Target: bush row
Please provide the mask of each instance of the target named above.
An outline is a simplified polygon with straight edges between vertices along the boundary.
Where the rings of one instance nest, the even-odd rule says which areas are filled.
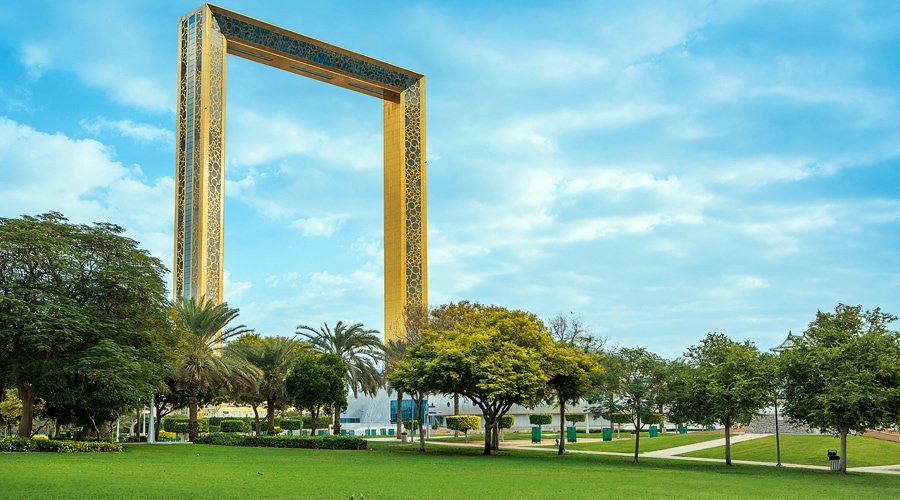
[[[301,429],[300,424],[300,419],[281,419],[279,422],[280,427],[286,430],[297,430]],[[333,422],[333,418],[330,416],[319,416],[317,419],[317,429],[326,428]],[[311,416],[304,416],[302,420],[302,429],[311,429],[313,421]]]
[[[218,433],[201,436],[194,440],[194,444],[207,444],[229,446],[288,448],[347,450],[367,450],[367,441],[358,437],[342,436],[313,436],[290,437],[264,436],[250,436]]]
[[[17,438],[4,438],[0,440],[0,452],[27,452],[31,451],[54,452],[68,453],[85,452],[122,452],[122,446],[116,443],[104,442],[89,442],[58,440],[52,440]]]

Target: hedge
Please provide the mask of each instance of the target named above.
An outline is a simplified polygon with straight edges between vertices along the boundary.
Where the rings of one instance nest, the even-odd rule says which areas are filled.
[[[300,424],[300,419],[283,419],[279,421],[280,427],[286,430],[297,430],[301,429]],[[319,416],[317,419],[317,429],[326,428],[333,423],[333,418],[330,416]],[[311,429],[313,421],[311,416],[304,416],[302,420],[302,429]]]
[[[508,429],[512,427],[514,423],[514,416],[510,415],[505,415],[500,418],[499,425],[499,429]]]
[[[220,430],[225,433],[234,432],[248,432],[249,427],[247,423],[241,420],[223,420],[220,424]]]
[[[552,421],[552,414],[530,414],[529,417],[529,422],[534,425],[540,426],[543,425],[549,425]]]
[[[172,417],[168,417],[164,418],[162,423],[163,429],[168,432],[187,433],[189,426],[189,419],[181,416],[176,416]],[[207,419],[198,419],[198,432],[209,432],[210,421]]]
[[[367,440],[358,437],[344,436],[308,436],[290,437],[268,436],[250,436],[218,433],[201,436],[194,440],[194,444],[207,444],[229,446],[288,448],[347,450],[367,450]]]
[[[162,439],[169,439],[173,440],[177,437],[175,432],[169,432],[164,430],[160,430],[159,433],[159,438]]]
[[[406,429],[415,430],[419,428],[419,421],[417,420],[405,420],[407,421],[403,421],[403,425]]]
[[[26,452],[30,451],[53,452],[69,453],[82,452],[122,452],[122,446],[118,444],[107,442],[90,442],[55,440],[37,440],[22,438],[5,438],[0,440],[0,452]]]
[[[632,423],[632,416],[630,412],[614,412],[610,415],[610,419],[612,423],[621,424]]]

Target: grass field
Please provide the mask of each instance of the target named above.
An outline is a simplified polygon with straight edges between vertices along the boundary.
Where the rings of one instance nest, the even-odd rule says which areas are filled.
[[[828,466],[827,449],[840,450],[840,439],[835,437],[822,435],[782,435],[780,439],[782,463],[789,463]],[[900,443],[892,442],[866,437],[848,435],[847,452],[848,467],[857,467],[900,464]],[[776,462],[776,443],[774,435],[732,445],[732,459],[739,460]],[[712,458],[724,458],[724,446],[687,453],[682,456]]]
[[[640,441],[640,452],[642,453],[681,446],[723,438],[723,433],[714,431],[710,432],[698,432],[685,434],[667,433],[654,438],[642,435]],[[633,453],[634,447],[634,440],[628,438],[605,442],[601,441],[566,443],[566,449],[613,452]]]
[[[866,474],[840,475],[826,472],[751,466],[725,467],[719,464],[671,461],[647,459],[637,466],[624,457],[574,454],[559,457],[552,453],[529,451],[503,451],[493,457],[480,456],[478,448],[438,446],[423,455],[412,445],[372,442],[372,451],[337,451],[222,447],[202,445],[131,445],[121,454],[0,454],[0,495],[4,498],[196,498],[214,496],[232,498],[346,498],[359,493],[368,499],[401,498],[607,498],[895,498],[900,488],[900,477]]]

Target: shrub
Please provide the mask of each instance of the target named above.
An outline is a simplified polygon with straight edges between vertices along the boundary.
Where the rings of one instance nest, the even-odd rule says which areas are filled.
[[[464,432],[467,442],[467,434],[469,430],[476,429],[481,426],[481,420],[479,416],[473,415],[457,415],[453,416],[447,416],[446,419],[447,429]]]
[[[529,422],[533,425],[541,426],[544,425],[549,425],[552,421],[552,414],[530,414],[529,417]]]
[[[663,415],[658,413],[653,413],[655,414],[644,416],[642,418],[642,423],[645,423],[649,425],[660,425],[663,421]]]
[[[574,424],[579,422],[583,422],[587,419],[585,414],[566,414],[566,420],[570,422],[574,425]]]
[[[512,427],[514,423],[514,416],[510,415],[505,415],[500,418],[499,425],[499,429],[508,429]]]
[[[162,421],[163,429],[168,432],[187,433],[189,428],[189,419],[182,416],[175,416],[173,417],[167,417]],[[198,432],[209,432],[210,423],[208,419],[198,419]]]
[[[283,419],[279,421],[280,428],[287,430],[299,430],[301,427],[301,419]]]
[[[407,421],[403,421],[403,426],[407,429],[413,430],[417,430],[419,427],[419,421],[417,420],[405,420]]]
[[[632,416],[630,412],[614,412],[610,415],[610,419],[612,423],[621,424],[632,423]]]
[[[36,441],[30,439],[13,437],[0,439],[0,452],[25,452],[34,450],[36,446]]]
[[[316,428],[319,429],[326,428],[333,423],[333,416],[318,416]],[[303,416],[303,429],[311,429],[313,421],[311,416]]]
[[[176,421],[172,427],[174,433],[184,434],[189,432],[189,421]]]
[[[247,432],[249,427],[247,423],[242,420],[222,420],[220,424],[221,431],[226,433],[231,432]]]
[[[213,433],[220,432],[220,426],[218,425],[209,424],[209,432]]]
[[[49,438],[47,435],[39,434],[33,436],[32,435],[32,439],[38,441],[47,441],[50,439]]]
[[[172,439],[172,440],[176,438],[176,433],[174,432],[169,432],[164,430],[160,430],[159,433],[159,438],[162,439]]]
[[[218,433],[198,437],[193,443],[198,444],[207,444],[229,446],[292,448],[317,449],[348,450],[367,450],[367,441],[358,437],[342,436],[320,436],[314,437],[310,436],[290,437],[266,436],[250,436]]]

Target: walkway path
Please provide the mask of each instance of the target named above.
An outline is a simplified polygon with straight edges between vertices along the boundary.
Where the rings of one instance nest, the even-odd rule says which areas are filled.
[[[665,458],[705,449],[720,447],[725,445],[725,437],[718,439],[665,449],[643,453],[642,456],[658,458]],[[768,434],[756,434],[747,433],[731,436],[731,444],[752,440],[768,436]]]

